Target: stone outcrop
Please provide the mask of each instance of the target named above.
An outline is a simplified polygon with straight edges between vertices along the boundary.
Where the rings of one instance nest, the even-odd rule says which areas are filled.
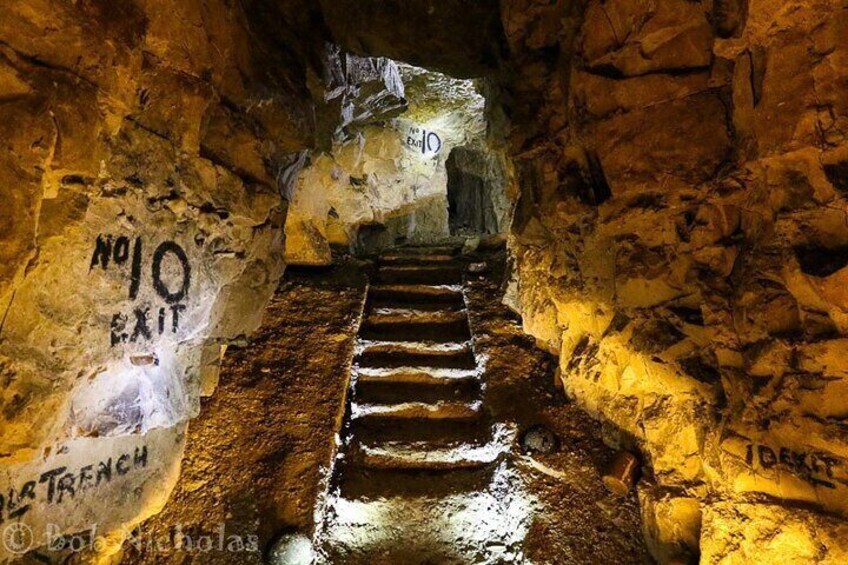
[[[845,442],[846,331],[844,275],[848,270],[845,182],[846,107],[839,93],[848,78],[845,2],[710,2],[614,0],[588,2],[583,15],[564,2],[510,2],[503,15],[514,59],[525,62],[522,83],[513,88],[517,109],[542,101],[535,117],[516,112],[513,148],[522,191],[510,240],[518,272],[510,302],[523,313],[525,329],[560,356],[562,380],[569,396],[607,424],[609,441],[642,451],[656,483],[642,499],[647,538],[661,563],[700,555],[706,563],[743,562],[756,556],[758,562],[840,562],[846,550],[841,522],[824,514],[848,515],[848,446]]]

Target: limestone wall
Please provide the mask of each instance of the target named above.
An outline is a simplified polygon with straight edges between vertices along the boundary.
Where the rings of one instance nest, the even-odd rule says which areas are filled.
[[[843,0],[779,1],[591,0],[582,12],[574,3],[515,0],[504,11],[504,24],[520,78],[510,92],[515,97],[513,142],[522,189],[511,242],[518,276],[510,302],[520,308],[526,329],[560,357],[561,377],[568,395],[607,425],[609,440],[641,451],[653,477],[640,492],[647,512],[646,530],[655,553],[664,561],[696,557],[700,548],[705,563],[787,562],[790,554],[806,562],[843,562],[848,548],[840,529],[825,514],[848,515],[848,448],[846,430],[848,367],[848,298],[843,280],[848,274],[848,202],[846,198],[848,111],[844,94],[848,81],[848,6]],[[815,518],[795,509],[806,506]]]
[[[253,330],[282,270],[285,235],[294,261],[326,263],[329,243],[356,244],[361,226],[382,225],[391,236],[447,230],[443,155],[412,166],[411,126],[438,132],[472,123],[448,97],[427,92],[457,93],[449,79],[413,73],[405,78],[421,87],[401,119],[396,77],[382,65],[360,66],[362,76],[379,73],[390,93],[363,89],[366,104],[326,96],[338,69],[322,66],[324,29],[349,51],[400,58],[467,77],[499,72],[489,123],[512,126],[507,193],[520,186],[510,243],[517,271],[507,300],[523,314],[525,329],[559,357],[567,394],[605,423],[609,441],[642,451],[649,473],[640,489],[649,544],[660,561],[702,558],[706,563],[789,560],[841,563],[847,560],[843,521],[848,513],[847,397],[848,147],[848,3],[844,0],[512,0],[495,2],[389,3],[370,1],[122,1],[5,0],[0,21],[0,523],[16,520],[74,531],[97,517],[105,530],[134,522],[155,509],[174,482],[186,421],[197,412],[199,395],[212,389],[222,345]],[[352,126],[305,169],[292,172],[293,155],[315,147],[316,130],[341,126]],[[289,221],[281,191],[293,203]]]
[[[330,154],[321,154],[313,158],[312,164],[301,172],[291,201],[290,216],[286,228],[288,243],[286,259],[291,264],[329,264],[332,260],[330,249],[331,243],[351,250],[357,247],[359,233],[365,225],[377,228],[375,248],[394,244],[397,239],[413,242],[423,242],[437,240],[448,235],[447,180],[442,149],[427,155],[407,143],[413,130],[421,130],[414,123],[397,120],[388,127],[366,126],[352,139],[339,143]]]
[[[286,211],[276,180],[292,153],[310,147],[314,136],[311,105],[303,86],[306,68],[290,62],[307,59],[307,53],[287,52],[265,39],[252,14],[227,1],[68,2],[56,0],[7,0],[0,9],[0,415],[0,524],[19,520],[35,529],[35,546],[42,542],[45,525],[56,524],[60,533],[80,531],[96,522],[103,533],[146,516],[167,498],[178,471],[185,422],[198,412],[200,391],[212,389],[222,345],[254,330],[283,270],[283,225]]]
[[[511,202],[507,193],[509,182],[507,178],[507,162],[502,154],[494,151],[459,147],[452,150],[446,164],[448,176],[448,197],[450,208],[450,225],[452,233],[486,234],[502,234],[508,231],[511,218]]]
[[[446,162],[453,148],[465,145],[484,147],[486,130],[484,100],[473,83],[400,64],[405,106],[398,116],[375,112],[363,112],[363,119],[346,128],[331,150],[314,154],[294,183],[286,228],[287,242],[286,261],[292,264],[316,265],[329,264],[332,260],[330,245],[364,253],[404,243],[419,244],[436,241],[449,236]],[[377,83],[384,91],[391,88],[381,80]]]

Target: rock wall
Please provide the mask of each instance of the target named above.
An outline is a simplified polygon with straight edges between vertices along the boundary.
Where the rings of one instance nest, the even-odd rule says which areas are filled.
[[[502,234],[508,232],[511,208],[511,203],[507,195],[507,181],[503,156],[499,153],[462,147],[452,150],[446,164],[448,183],[447,187],[449,206],[450,230],[452,234]]]
[[[396,122],[390,127],[366,127],[352,139],[338,144],[331,154],[319,154],[299,176],[291,202],[290,216],[286,226],[287,242],[286,261],[291,264],[319,265],[332,263],[331,244],[350,251],[360,247],[362,252],[392,245],[399,241],[424,242],[448,236],[448,213],[445,188],[447,182],[443,159],[437,156],[421,158],[418,152],[405,147],[405,135],[412,126]]]
[[[446,162],[454,147],[468,145],[484,148],[486,128],[484,100],[473,83],[384,60],[369,65],[389,69],[371,77],[350,70],[359,69],[369,61],[347,55],[347,88],[355,92],[372,91],[370,97],[358,96],[364,101],[385,99],[388,92],[395,90],[394,98],[404,99],[405,105],[400,111],[392,104],[387,112],[377,109],[348,111],[352,117],[330,151],[312,154],[310,165],[303,168],[293,185],[286,232],[288,242],[286,260],[289,264],[326,265],[332,261],[331,246],[366,253],[403,243],[420,244],[441,240],[449,236],[448,176]],[[395,87],[397,73],[402,83]],[[335,92],[329,82],[327,92]]]
[[[567,394],[606,424],[609,441],[642,451],[649,474],[640,487],[646,535],[657,559],[719,562],[846,561],[844,518],[848,512],[848,447],[845,442],[848,325],[846,193],[848,189],[848,5],[845,0],[520,0],[426,3],[277,0],[96,1],[6,0],[0,20],[0,424],[0,519],[75,531],[94,519],[108,531],[154,511],[174,483],[187,420],[197,412],[199,395],[212,391],[223,345],[253,330],[283,268],[283,237],[294,261],[326,263],[330,243],[378,245],[428,225],[441,234],[448,228],[441,156],[421,193],[408,174],[405,154],[420,151],[418,134],[464,124],[462,111],[427,92],[452,92],[450,80],[413,72],[407,77],[424,97],[404,96],[387,64],[357,65],[355,76],[383,86],[359,89],[328,64],[325,34],[360,55],[393,57],[466,77],[499,74],[488,116],[495,129],[512,122],[507,194],[520,186],[510,244],[517,268],[508,301],[523,314],[525,329],[559,357]],[[285,198],[294,204],[284,232]],[[305,150],[320,146],[308,168]],[[437,196],[409,208],[425,192]]]
[[[367,57],[385,57],[449,74],[457,78],[476,78],[497,71],[505,52],[499,2],[495,0],[468,2],[464,0],[445,0],[438,2],[409,2],[405,0],[320,0],[325,21],[336,42],[352,52]]]
[[[843,281],[848,274],[848,202],[846,196],[848,109],[843,94],[848,83],[848,5],[842,0],[589,1],[585,4],[514,0],[502,11],[517,78],[512,81],[513,147],[522,191],[510,240],[518,274],[509,301],[523,313],[525,329],[560,356],[562,381],[569,396],[606,424],[610,441],[642,452],[650,477],[641,491],[648,539],[661,562],[701,558],[704,563],[771,562],[843,562],[848,552],[843,521],[826,515],[848,516],[848,448],[846,430],[848,372],[848,298]]]
[[[254,330],[283,270],[283,226],[286,208],[276,181],[294,153],[314,145],[314,113],[305,83],[310,54],[294,40],[284,49],[285,33],[267,37],[261,23],[265,2],[254,3],[248,12],[231,2],[141,0],[124,2],[7,0],[0,21],[0,305],[0,524],[18,519],[34,529],[33,546],[43,543],[47,524],[56,524],[52,534],[81,531],[96,522],[103,533],[145,517],[164,501],[177,476],[186,421],[198,412],[200,394],[212,390],[223,345]],[[0,550],[0,560],[8,556],[8,546]]]

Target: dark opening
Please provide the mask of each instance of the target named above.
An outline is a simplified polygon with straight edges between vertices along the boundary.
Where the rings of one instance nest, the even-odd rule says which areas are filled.
[[[451,235],[499,234],[498,218],[493,198],[495,181],[487,174],[489,164],[486,156],[483,152],[462,147],[452,150],[446,164],[448,179],[449,222]]]

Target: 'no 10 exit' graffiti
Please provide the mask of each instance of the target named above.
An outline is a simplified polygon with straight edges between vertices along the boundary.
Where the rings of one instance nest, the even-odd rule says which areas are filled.
[[[155,295],[165,303],[154,310],[147,304],[136,305],[130,313],[119,312],[113,315],[111,323],[111,343],[113,347],[121,343],[151,340],[155,331],[161,336],[167,331],[175,333],[179,330],[180,316],[186,309],[184,302],[188,297],[191,281],[192,270],[186,253],[183,248],[173,241],[166,241],[157,246],[152,255],[152,262],[150,270],[150,279]],[[143,277],[144,244],[140,237],[133,240],[126,236],[101,235],[97,238],[90,266],[90,271],[99,266],[104,272],[112,265],[119,267],[126,265],[129,267],[129,300],[137,300]],[[171,261],[178,271],[177,281],[166,281],[163,275],[163,264],[167,260]]]
[[[409,130],[406,142],[408,147],[418,150],[426,157],[430,157],[438,155],[441,151],[443,147],[443,143],[440,137],[437,133],[422,128],[414,127]]]

